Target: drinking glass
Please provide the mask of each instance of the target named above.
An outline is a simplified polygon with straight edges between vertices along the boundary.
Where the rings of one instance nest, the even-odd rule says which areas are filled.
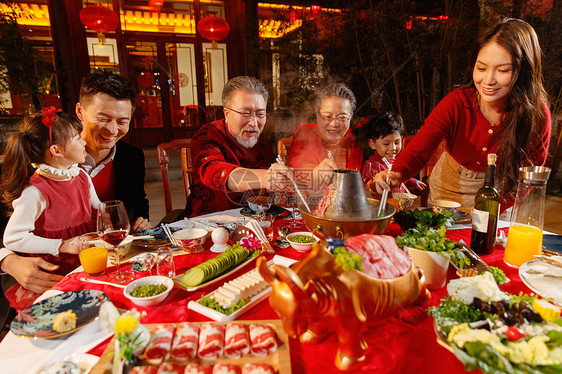
[[[236,217],[237,225],[240,226],[245,226],[247,218],[244,216],[240,216],[242,217]]]
[[[168,247],[160,247],[157,251],[157,257],[156,262],[157,270],[157,274],[171,278],[175,276],[175,268],[173,260],[173,255],[171,249]]]
[[[519,168],[519,179],[515,202],[512,210],[505,252],[504,253],[504,262],[513,267],[519,267],[524,263],[535,259],[533,255],[538,255],[542,252],[543,228],[545,204],[546,186],[551,170],[550,168],[539,166],[523,167]]]
[[[301,214],[297,207],[297,196],[293,195],[287,197],[291,200],[292,212],[292,219],[290,225],[289,225],[291,229],[300,229],[303,227],[302,218]]]
[[[102,275],[105,273],[107,266],[108,251],[103,245],[103,243],[100,244],[98,233],[93,232],[91,233],[84,234],[79,237],[79,260],[85,272],[92,277],[97,277]]]
[[[148,273],[148,275],[151,275],[152,273],[152,269],[156,263],[156,259],[155,255],[151,253],[148,253],[144,255],[142,259],[144,267]]]
[[[260,215],[258,219],[259,226],[262,228],[268,240],[272,242],[274,235],[273,225],[274,221],[274,216],[270,213],[265,213],[261,215]]]
[[[109,276],[109,281],[120,284],[125,283],[133,279],[134,275],[129,271],[125,271],[120,268],[119,246],[127,236],[130,230],[130,225],[128,216],[122,201],[118,200],[111,200],[101,204],[98,211],[97,228],[98,233],[101,239],[107,243],[113,246],[115,252],[116,262],[116,271]]]
[[[373,173],[372,170],[372,162],[370,161],[365,161],[365,163],[363,167],[363,174],[362,179],[365,184],[370,181],[374,177],[376,173]]]

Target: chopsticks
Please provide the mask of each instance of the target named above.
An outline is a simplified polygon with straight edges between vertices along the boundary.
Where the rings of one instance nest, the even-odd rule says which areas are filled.
[[[266,253],[273,253],[275,252],[269,241],[265,235],[264,231],[255,219],[251,219],[245,226],[254,232],[265,248]]]
[[[162,228],[164,232],[169,240],[173,245],[178,246],[177,242],[173,236],[169,227],[167,224],[162,224]]]
[[[389,190],[384,189],[383,191],[379,207],[378,216],[381,217],[383,216],[385,207],[387,202],[388,194]],[[393,164],[390,164],[388,171],[390,172],[392,169]],[[386,180],[387,183],[391,182],[390,181],[389,177],[387,177]]]
[[[385,164],[389,170],[390,172],[392,168],[391,165],[388,160],[384,157],[382,159]],[[411,195],[412,194],[409,189],[408,189],[404,183],[401,183],[401,185],[407,193]]]
[[[311,214],[311,210],[306,201],[306,200],[302,194],[296,183],[293,178],[289,177],[287,178],[291,180],[291,182],[292,182],[295,189],[295,190],[303,202],[309,214],[310,212]],[[285,166],[285,164],[282,158],[278,155],[276,159],[276,162],[284,166]]]

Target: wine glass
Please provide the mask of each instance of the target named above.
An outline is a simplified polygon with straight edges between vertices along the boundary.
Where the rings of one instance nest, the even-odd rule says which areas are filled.
[[[129,271],[124,271],[120,269],[119,246],[127,236],[130,230],[130,225],[128,216],[122,201],[118,200],[111,200],[101,204],[98,211],[97,228],[98,233],[101,239],[114,247],[116,259],[116,270],[113,274],[109,275],[109,281],[121,284],[133,279],[134,275]]]
[[[296,229],[300,229],[303,227],[302,218],[300,211],[298,209],[297,204],[298,200],[296,195],[288,195],[288,199],[289,198],[291,202],[292,212],[292,219],[290,224],[290,228],[296,230]]]
[[[364,183],[366,184],[368,182],[374,177],[376,173],[373,173],[372,170],[372,162],[367,160],[364,165],[363,168],[362,178]]]

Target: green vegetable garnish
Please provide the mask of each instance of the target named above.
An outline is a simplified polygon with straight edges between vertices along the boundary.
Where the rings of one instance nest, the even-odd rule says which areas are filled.
[[[160,284],[156,285],[146,284],[148,285],[142,285],[135,288],[131,294],[131,296],[141,298],[154,296],[159,294],[165,292],[167,288],[164,284]]]
[[[359,255],[352,253],[348,251],[343,247],[337,247],[331,252],[335,257],[335,261],[345,270],[357,270],[363,272],[361,258]]]
[[[430,227],[434,227],[442,225],[446,225],[452,226],[452,220],[451,216],[452,216],[451,212],[447,211],[443,213],[435,213],[429,210],[422,210],[416,209],[412,211],[412,217],[419,223],[426,225]]]
[[[429,307],[428,312],[430,315],[439,319],[449,319],[455,321],[459,324],[466,322],[468,323],[476,321],[481,317],[482,313],[462,301],[456,301],[446,298],[441,301],[440,306]]]
[[[246,299],[242,299],[237,303],[233,305],[228,309],[224,309],[213,297],[207,296],[202,296],[199,302],[202,305],[215,310],[226,315],[230,315],[237,310],[241,309],[247,303]]]
[[[292,237],[291,240],[292,242],[305,244],[310,243],[315,243],[316,241],[316,239],[310,236],[306,235],[299,234]]]
[[[492,266],[490,266],[490,269],[495,280],[496,284],[500,285],[506,282],[507,278],[504,272],[500,269],[496,267]]]
[[[418,223],[416,228],[410,229],[400,236],[395,239],[398,246],[405,246],[421,250],[436,252],[449,258],[449,260],[459,268],[462,268],[470,266],[470,260],[460,249],[456,248],[456,242],[453,241],[445,237],[446,227],[443,225],[436,228],[432,228]]]

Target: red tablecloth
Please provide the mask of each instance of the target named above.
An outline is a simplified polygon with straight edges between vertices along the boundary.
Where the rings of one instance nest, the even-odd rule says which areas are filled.
[[[452,353],[437,344],[432,320],[421,307],[412,307],[398,313],[394,316],[368,326],[367,341],[370,347],[365,361],[358,373],[465,373],[463,366]],[[190,293],[175,287],[163,304],[156,307],[142,308],[132,304],[122,295],[122,289],[108,286],[85,283],[75,279],[81,277],[85,273],[77,273],[67,277],[54,287],[63,291],[82,289],[99,289],[106,293],[117,307],[128,309],[135,308],[146,311],[147,315],[141,322],[146,323],[193,321],[206,321],[206,317],[187,309],[187,305],[190,300],[197,300],[201,294],[212,291],[216,285]],[[333,363],[337,347],[337,338],[332,334],[328,339],[317,345],[305,345],[294,339],[290,341],[292,373],[339,373]],[[489,264],[501,268],[512,281],[500,287],[504,291],[517,294],[521,291],[531,292],[520,280],[517,270],[507,267],[503,262],[503,249],[497,248],[493,253],[481,258]],[[180,274],[190,267],[215,256],[212,252],[206,250],[199,253],[174,257],[177,273]],[[277,315],[265,300],[242,316],[241,319],[252,320],[277,319]],[[470,241],[470,229],[449,230],[447,235],[450,239]],[[302,254],[290,248],[280,249],[277,254],[296,259],[303,258]],[[432,291],[431,305],[437,305],[446,293],[446,286],[441,289]],[[385,233],[395,236],[401,233],[400,228],[393,222]],[[100,356],[105,349],[109,339],[89,352]],[[447,279],[457,278],[454,269],[450,267]],[[253,264],[231,276],[233,278],[250,269]]]

